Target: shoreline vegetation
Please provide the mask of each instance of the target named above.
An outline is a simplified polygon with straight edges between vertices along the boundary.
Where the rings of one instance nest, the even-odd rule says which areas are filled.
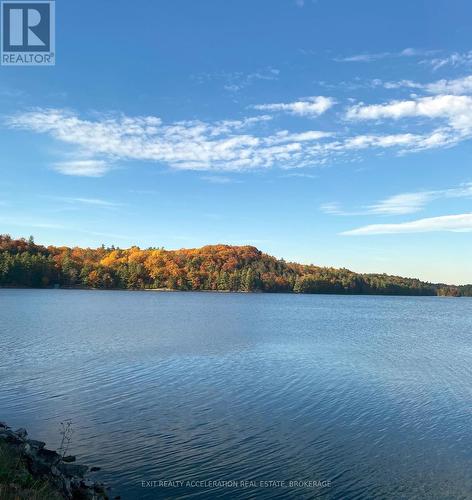
[[[36,244],[33,238],[12,239],[9,235],[0,235],[0,288],[49,288],[181,291],[247,292],[372,295],[400,295],[472,297],[472,285],[453,285],[424,282],[418,279],[381,274],[370,274],[356,273],[344,268],[340,269],[293,263],[270,256],[251,246],[210,245],[195,249],[166,250],[162,248],[141,249],[135,246],[125,249],[104,246],[94,249],[89,248],[45,246]]]
[[[46,443],[28,438],[27,429],[21,428],[14,431],[6,424],[0,421],[0,500],[109,500],[105,485],[91,480],[86,477],[89,472],[96,472],[100,468],[76,464],[74,456],[66,454],[67,448],[60,449],[58,452],[45,448]]]

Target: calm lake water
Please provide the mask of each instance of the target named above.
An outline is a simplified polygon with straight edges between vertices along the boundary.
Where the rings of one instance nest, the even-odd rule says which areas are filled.
[[[472,299],[295,295],[36,290],[0,290],[0,419],[16,427],[25,426],[33,437],[58,447],[60,422],[69,418],[74,422],[71,451],[82,463],[103,467],[96,477],[113,486],[113,494],[126,499],[183,498],[318,498],[340,499],[373,498],[472,498]],[[141,481],[175,481],[331,481],[331,487],[258,487],[254,488],[142,487]]]

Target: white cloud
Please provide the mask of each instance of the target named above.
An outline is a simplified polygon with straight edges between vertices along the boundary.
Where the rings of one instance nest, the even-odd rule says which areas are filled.
[[[139,160],[160,162],[176,169],[235,171],[271,167],[277,164],[286,168],[314,165],[323,161],[329,150],[323,150],[319,141],[330,136],[327,132],[310,130],[298,133],[280,131],[272,135],[262,136],[251,135],[244,130],[270,118],[266,115],[238,120],[228,120],[209,123],[198,121],[183,121],[165,125],[156,117],[102,117],[93,121],[84,119],[73,113],[62,110],[40,109],[35,111],[18,114],[9,118],[8,123],[10,127],[48,134],[60,141],[78,147],[80,156],[106,158],[59,162],[53,167],[62,174],[98,177],[104,175],[111,168],[108,161],[123,160]]]
[[[94,198],[76,197],[53,197],[54,200],[62,201],[73,204],[91,205],[95,206],[104,207],[115,207],[120,206],[120,204],[101,199]]]
[[[254,109],[266,111],[278,112],[276,111],[284,112],[300,116],[311,117],[316,117],[324,113],[335,104],[335,100],[331,97],[317,96],[313,96],[302,100],[289,103],[279,103],[256,105],[255,104]]]
[[[382,86],[387,89],[411,88],[416,89],[421,88],[421,85],[413,81],[404,79],[396,82],[384,82],[378,79],[372,81],[373,86]]]
[[[404,80],[389,82],[383,82],[382,80],[376,79],[372,80],[372,86],[381,86],[387,89],[398,89],[403,88],[423,90],[430,94],[463,95],[472,94],[472,74],[464,77],[453,79],[441,79],[430,83],[424,84],[408,80]]]
[[[343,232],[342,235],[354,236],[355,235],[371,235],[394,234],[408,233],[441,232],[472,232],[472,213],[465,214],[453,215],[425,218],[413,221],[393,224],[374,224]]]
[[[111,168],[107,162],[102,160],[74,160],[72,161],[60,162],[53,165],[54,170],[62,174],[71,176],[94,177],[101,177],[107,173]]]
[[[320,206],[320,210],[324,213],[331,215],[356,215],[352,212],[347,212],[343,210],[341,204],[337,202],[329,202],[325,203]]]
[[[456,52],[446,56],[442,57],[438,57],[422,61],[420,61],[424,64],[430,65],[434,69],[432,70],[437,70],[446,66],[457,67],[464,66],[468,66],[472,65],[472,51],[468,51],[470,52],[460,53]]]
[[[214,175],[210,175],[208,176],[202,176],[201,179],[207,182],[214,184],[224,184],[237,183],[241,182],[241,181],[225,176]]]
[[[433,53],[434,51],[425,50],[421,49],[410,48],[406,48],[403,50],[398,54],[399,56],[410,57],[424,56],[424,55]]]
[[[386,104],[367,105],[359,104],[348,109],[347,118],[353,120],[373,120],[385,118],[397,119],[409,117],[447,118],[451,121],[457,124],[458,129],[464,126],[460,124],[465,120],[468,128],[472,122],[472,98],[468,96],[444,95],[418,98],[417,99],[398,101],[392,101]]]
[[[280,73],[280,69],[269,67],[264,67],[252,72],[247,73],[243,72],[227,72],[203,73],[192,75],[191,79],[200,84],[206,84],[212,81],[221,81],[225,90],[235,93],[240,91],[252,85],[258,81],[273,81],[278,80]]]
[[[15,226],[28,228],[51,229],[65,229],[65,226],[56,223],[46,222],[34,220],[30,218],[23,218],[19,219],[18,217],[7,217],[1,216],[0,221],[2,224]]]
[[[409,134],[405,134],[405,141],[410,148],[418,150],[451,145],[468,138],[472,135],[472,97],[468,96],[446,95],[430,96],[408,100],[394,101],[384,104],[366,105],[362,103],[351,107],[347,110],[346,116],[347,120],[360,121],[389,119],[396,120],[407,118],[424,118],[441,120],[447,124],[435,129],[430,133],[417,141]]]
[[[280,72],[278,69],[270,68],[265,68],[265,69],[251,73],[245,74],[234,74],[228,77],[230,81],[224,85],[225,90],[233,92],[237,92],[251,85],[257,81],[273,81],[278,80]]]
[[[472,93],[472,75],[464,77],[450,80],[442,79],[432,83],[424,85],[424,88],[427,92],[435,94],[454,94],[459,95]]]
[[[382,147],[386,148],[399,146],[404,147],[414,145],[424,139],[424,137],[409,133],[404,134],[374,135],[360,135],[349,138],[345,141],[345,147],[348,149],[363,149],[371,147]]]
[[[425,192],[409,193],[405,193],[392,196],[368,207],[368,213],[386,215],[400,215],[414,213],[423,209],[426,204],[436,197],[435,196],[434,192],[429,192]]]
[[[419,192],[417,193],[407,193],[395,195],[387,198],[371,205],[364,206],[358,210],[351,210],[353,211],[344,210],[339,202],[331,202],[325,203],[320,206],[320,210],[325,213],[330,215],[347,216],[372,215],[402,215],[414,213],[423,209],[428,202],[435,198],[432,192]]]
[[[338,202],[332,202],[326,203],[320,206],[321,211],[328,214],[348,216],[357,215],[402,215],[415,213],[424,209],[427,204],[439,199],[464,198],[472,198],[472,183],[465,183],[458,187],[440,190],[434,190],[403,193],[398,194],[388,197],[373,204],[365,206],[356,211],[345,211]]]
[[[282,175],[281,177],[286,178],[301,178],[316,179],[320,176],[317,175],[304,172],[293,172]]]
[[[271,145],[280,144],[291,142],[308,142],[317,141],[321,139],[327,138],[332,136],[334,134],[320,131],[312,131],[314,130],[298,133],[291,133],[287,130],[283,130],[278,132],[272,136],[271,136],[266,139],[266,143]]]
[[[390,52],[383,52],[381,53],[364,53],[352,55],[353,56],[335,58],[334,60],[337,62],[370,62],[389,57],[392,55]]]
[[[425,133],[351,134],[344,129],[337,133],[309,129],[295,132],[286,130],[267,132],[267,127],[260,126],[273,118],[267,114],[235,120],[224,120],[212,122],[195,121],[182,121],[166,124],[156,116],[135,117],[95,114],[93,119],[86,119],[73,112],[59,109],[39,109],[10,116],[5,123],[11,128],[46,134],[63,143],[74,147],[72,159],[55,163],[52,167],[60,173],[73,176],[101,177],[111,170],[116,161],[151,161],[177,170],[217,171],[221,172],[244,171],[276,167],[287,169],[323,165],[334,159],[357,160],[361,151],[389,149],[400,153],[449,146],[472,135],[472,96],[435,96],[411,101],[396,101],[383,105],[368,106],[360,104],[349,109],[346,114],[352,121],[377,119],[387,117],[396,119],[407,116],[441,117],[449,123]],[[267,105],[298,113],[319,113],[333,102],[330,98],[313,98],[314,100],[297,103]]]
[[[449,189],[442,191],[438,191],[439,193],[443,193],[444,197],[449,198],[451,198],[472,197],[472,183],[465,183],[460,186],[461,187],[450,189]]]
[[[411,48],[406,48],[398,52],[389,52],[367,53],[361,53],[346,57],[339,57],[334,59],[335,61],[340,62],[371,62],[379,60],[388,58],[409,57],[423,57],[434,53],[437,51]]]

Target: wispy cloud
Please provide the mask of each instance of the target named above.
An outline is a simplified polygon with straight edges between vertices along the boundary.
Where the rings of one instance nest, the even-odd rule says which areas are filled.
[[[28,218],[8,217],[1,216],[0,221],[2,224],[9,225],[17,227],[31,228],[38,229],[65,229],[64,225],[52,222]]]
[[[470,67],[472,64],[472,51],[462,53],[456,52],[445,56],[428,59],[421,61],[421,63],[431,66],[433,70],[437,70],[444,67],[456,67],[465,66]]]
[[[91,177],[101,177],[110,171],[116,162],[130,160],[155,162],[177,170],[228,172],[256,170],[276,167],[286,169],[312,167],[337,159],[347,161],[358,159],[361,151],[388,149],[401,153],[450,146],[472,136],[472,97],[442,95],[376,105],[357,104],[347,109],[346,118],[352,122],[409,117],[426,117],[447,122],[429,132],[413,133],[384,133],[383,126],[380,133],[354,134],[343,126],[337,134],[329,131],[307,129],[299,131],[277,130],[267,133],[267,128],[260,125],[271,120],[271,115],[252,116],[237,120],[223,120],[212,122],[194,121],[180,121],[166,124],[156,116],[132,117],[121,115],[93,115],[93,119],[86,119],[74,112],[58,109],[38,109],[13,115],[6,120],[6,125],[11,128],[45,134],[65,144],[74,146],[75,159],[53,163],[53,169],[65,175]],[[334,99],[319,96],[307,101],[261,105],[262,109],[312,116],[323,112],[333,105]]]
[[[242,181],[233,178],[231,177],[215,175],[210,175],[206,176],[202,176],[201,179],[207,182],[214,184],[226,184],[235,183],[239,183]]]
[[[439,190],[429,190],[397,194],[386,198],[375,203],[362,207],[358,210],[351,211],[343,209],[340,203],[336,202],[326,203],[320,206],[321,211],[327,214],[334,215],[350,216],[357,215],[388,215],[390,216],[416,213],[422,210],[430,203],[436,200],[442,199],[463,198],[472,198],[472,183],[466,183],[458,187]]]
[[[414,213],[423,209],[427,203],[431,201],[435,197],[434,192],[418,192],[416,193],[405,193],[392,196],[368,207],[368,213],[384,215],[400,215]]]
[[[84,229],[69,225],[60,224],[53,222],[35,219],[27,217],[8,217],[0,216],[0,223],[14,227],[18,227],[27,229],[51,229],[64,231],[73,233],[77,233],[95,236],[100,236],[112,239],[121,239],[125,240],[136,241],[136,238],[134,238],[120,234],[97,231],[90,229]]]
[[[414,81],[405,79],[398,81],[383,81],[379,79],[375,79],[371,81],[372,87],[383,87],[390,90],[393,89],[407,88],[410,89],[418,89],[423,88],[423,86]]]
[[[421,83],[410,80],[388,81],[383,81],[379,79],[375,79],[371,81],[372,87],[382,87],[389,90],[392,89],[412,89],[424,91],[430,94],[455,95],[466,95],[472,93],[472,74],[464,77],[453,79],[442,79],[429,83]]]
[[[251,72],[230,72],[202,73],[191,76],[196,83],[202,84],[217,80],[222,83],[224,89],[230,92],[235,93],[253,85],[254,84],[259,81],[274,81],[279,79],[280,71],[279,69],[271,67],[264,67]]]
[[[366,105],[362,103],[349,108],[346,114],[348,120],[358,121],[379,120],[385,119],[398,120],[406,118],[427,118],[433,120],[440,120],[446,123],[432,131],[428,137],[414,144],[415,140],[407,141],[412,149],[427,149],[432,147],[449,146],[471,137],[472,131],[472,97],[461,95],[439,95],[428,97],[421,97],[408,100],[397,100],[382,104]]]
[[[73,161],[58,162],[53,165],[53,169],[62,174],[71,176],[90,177],[101,177],[111,170],[110,163],[102,160],[71,160]]]
[[[327,132],[311,130],[305,132],[295,133],[291,133],[286,130],[282,130],[267,138],[267,144],[273,145],[282,144],[292,142],[302,143],[307,142],[317,141],[321,139],[332,137],[334,134]]]
[[[436,53],[438,51],[432,50],[427,50],[412,48],[406,48],[402,50],[397,52],[391,52],[387,51],[374,53],[366,52],[345,57],[338,57],[333,60],[340,62],[362,62],[366,63],[388,58],[409,57],[422,57]]]
[[[14,98],[16,99],[20,98],[28,96],[27,95],[27,93],[21,90],[13,88],[11,88],[0,86],[0,97],[4,97],[12,99]]]
[[[343,232],[342,235],[355,236],[392,234],[413,233],[438,232],[472,232],[472,213],[465,214],[451,215],[427,218],[406,222],[391,224],[374,224]]]
[[[74,197],[52,197],[53,199],[64,202],[74,204],[95,206],[102,207],[114,208],[120,206],[120,204],[106,200],[96,198]]]
[[[281,177],[288,178],[302,178],[315,179],[319,177],[318,175],[305,172],[291,172],[281,176]]]
[[[388,57],[391,57],[392,54],[389,52],[383,52],[379,53],[367,53],[355,54],[350,56],[344,57],[338,57],[334,59],[337,62],[370,62],[374,61]]]
[[[455,79],[445,80],[447,79],[442,79],[432,83],[424,85],[423,87],[427,92],[435,94],[453,94],[457,95],[466,94],[472,94],[472,76],[470,75],[465,77]]]
[[[157,190],[153,189],[130,189],[129,192],[133,194],[142,195],[158,195],[161,193]]]
[[[339,215],[343,216],[348,215],[358,215],[358,213],[346,211],[344,210],[339,202],[326,202],[328,203],[324,203],[320,206],[320,210],[324,213],[330,215]]]
[[[472,97],[467,96],[445,95],[439,95],[440,96],[425,97],[409,100],[393,101],[383,104],[366,105],[362,104],[356,105],[349,108],[346,115],[347,119],[354,120],[367,120],[392,119],[396,120],[409,117],[443,118],[447,120],[454,128],[462,130],[470,130],[472,127]]]
[[[368,207],[369,213],[385,215],[399,215],[415,213],[421,211],[429,203],[435,200],[447,198],[472,198],[472,183],[468,183],[456,188],[440,190],[423,191],[394,195]]]
[[[324,113],[334,105],[336,101],[332,97],[318,96],[314,96],[312,97],[308,97],[302,100],[288,103],[279,103],[255,105],[254,109],[273,112],[284,112],[295,115],[307,117],[316,117]]]
[[[286,168],[320,164],[328,152],[323,150],[322,139],[332,136],[328,132],[309,130],[299,133],[291,133],[284,130],[265,136],[249,134],[246,129],[271,118],[265,115],[236,120],[227,120],[208,123],[197,121],[183,121],[165,125],[156,117],[105,117],[93,120],[82,119],[76,114],[63,110],[41,109],[36,111],[21,113],[9,118],[7,124],[14,128],[49,134],[56,139],[79,148],[78,154],[106,159],[94,159],[60,162],[53,166],[58,172],[68,175],[99,177],[111,169],[110,162],[129,159],[159,162],[175,169],[188,170],[200,170],[237,171],[271,167],[277,164]]]
[[[94,236],[98,236],[108,238],[115,239],[119,239],[131,241],[136,241],[136,239],[127,235],[112,233],[98,231],[94,231],[75,229],[74,231]]]

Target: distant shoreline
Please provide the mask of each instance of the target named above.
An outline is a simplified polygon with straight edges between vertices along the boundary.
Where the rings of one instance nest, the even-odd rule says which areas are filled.
[[[13,240],[9,235],[0,235],[0,286],[9,287],[42,288],[171,291],[199,291],[225,293],[278,293],[352,295],[421,296],[472,296],[472,285],[454,285],[426,282],[416,278],[409,278],[381,273],[357,273],[345,268],[325,267],[288,262],[266,254],[252,246],[210,245],[191,249],[169,250],[155,247],[144,249],[135,246],[125,249],[110,247],[91,248],[46,246],[35,244],[33,237]]]
[[[261,290],[250,291],[216,290],[185,290],[161,288],[105,288],[83,287],[72,287],[68,286],[58,287],[37,287],[15,286],[0,286],[0,290],[37,290],[50,291],[54,290],[61,291],[90,291],[109,292],[113,291],[122,292],[149,292],[172,293],[209,293],[218,294],[279,295],[307,296],[312,295],[361,297],[419,297],[442,298],[451,298],[455,299],[462,298],[472,298],[467,296],[440,295],[424,294],[403,294],[393,293],[389,294],[385,293],[367,293],[313,292],[303,292],[283,291],[269,292]]]

